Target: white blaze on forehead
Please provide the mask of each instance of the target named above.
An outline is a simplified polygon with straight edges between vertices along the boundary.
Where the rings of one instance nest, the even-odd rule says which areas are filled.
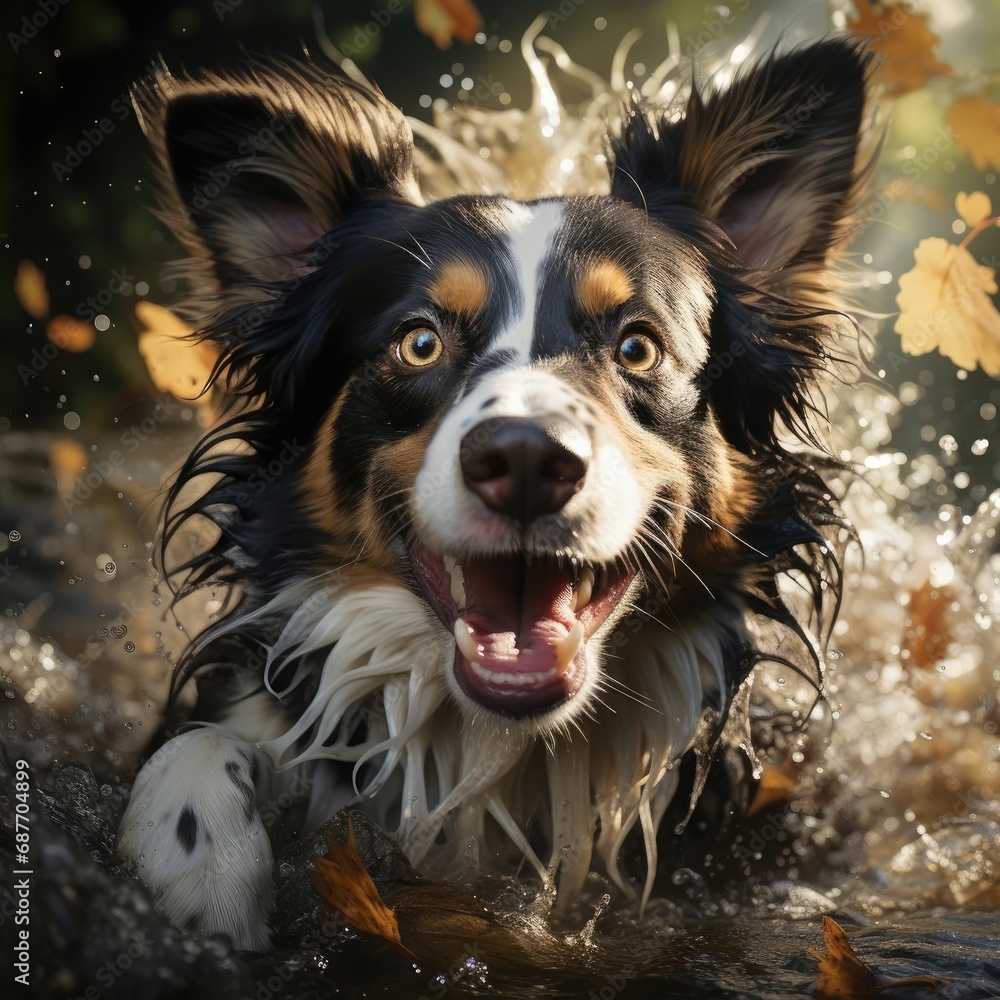
[[[523,305],[510,327],[502,332],[492,346],[498,349],[513,349],[523,361],[529,359],[534,330],[534,321],[542,266],[553,247],[555,233],[562,227],[563,213],[561,202],[553,201],[531,206],[510,202],[507,226],[511,236],[513,260],[518,276],[518,284],[523,296]]]

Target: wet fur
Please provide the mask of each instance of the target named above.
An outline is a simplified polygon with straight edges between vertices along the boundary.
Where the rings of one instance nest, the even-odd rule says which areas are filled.
[[[445,872],[472,859],[497,868],[526,859],[569,900],[592,866],[604,870],[623,891],[647,899],[656,878],[659,824],[677,790],[680,758],[695,753],[703,780],[735,699],[759,659],[784,659],[763,638],[774,624],[805,651],[788,664],[820,681],[810,628],[828,626],[840,582],[829,534],[843,525],[823,479],[827,461],[802,449],[815,441],[816,379],[837,360],[839,307],[830,261],[850,233],[865,171],[858,164],[869,59],[857,44],[833,38],[743,71],[727,92],[692,95],[682,119],[633,108],[611,141],[610,193],[519,205],[500,198],[467,195],[423,205],[406,120],[376,92],[314,65],[261,65],[241,75],[160,79],[136,98],[158,165],[165,216],[189,254],[187,315],[222,349],[214,384],[224,415],[186,460],[169,492],[163,535],[163,568],[181,600],[211,587],[234,590],[228,613],[188,648],[175,677],[175,689],[199,676],[198,727],[159,749],[138,778],[119,841],[170,918],[259,949],[269,944],[271,840],[246,794],[252,774],[262,809],[298,773],[310,791],[299,834],[351,800],[361,802],[424,870]],[[589,559],[626,558],[638,573],[625,602],[587,643],[587,679],[577,698],[549,712],[511,719],[476,707],[451,676],[455,642],[416,591],[401,541],[414,527],[433,544],[462,552],[517,547],[529,558],[548,558],[555,548]],[[551,407],[572,414],[594,443],[594,469],[618,470],[604,494],[587,484],[579,499],[515,539],[507,525],[483,516],[449,465],[449,451],[469,422]],[[430,301],[450,347],[446,362],[417,377],[392,361],[401,319]],[[648,378],[625,374],[610,360],[628,302],[655,324],[666,360]],[[215,527],[195,556],[177,560],[174,543],[200,515]],[[779,582],[791,572],[807,585],[814,611],[792,614]],[[524,231],[545,225],[558,263],[539,269]],[[623,871],[621,849],[639,837],[646,871]]]

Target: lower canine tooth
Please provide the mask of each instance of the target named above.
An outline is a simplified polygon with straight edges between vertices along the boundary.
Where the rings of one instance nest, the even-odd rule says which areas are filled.
[[[578,611],[590,603],[593,593],[593,587],[595,578],[593,569],[587,568],[583,572],[579,581],[574,598],[573,609],[574,612]]]
[[[559,674],[564,672],[582,647],[584,639],[584,628],[583,623],[577,620],[565,638],[560,641],[556,647],[556,669]]]
[[[455,619],[454,628],[454,633],[457,645],[459,650],[467,661],[472,662],[476,659],[479,653],[479,649],[464,619],[459,617]]]
[[[457,609],[462,610],[466,604],[466,595],[464,583],[464,577],[461,565],[452,556],[444,555],[443,562],[450,579],[450,592]]]

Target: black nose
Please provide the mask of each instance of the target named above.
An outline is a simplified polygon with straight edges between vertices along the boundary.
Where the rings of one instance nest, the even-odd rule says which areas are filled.
[[[491,509],[508,515],[526,524],[535,518],[561,509],[582,486],[591,452],[589,440],[583,432],[569,423],[552,420],[542,423],[526,418],[500,418],[484,421],[467,433],[461,442],[461,463],[465,483]]]

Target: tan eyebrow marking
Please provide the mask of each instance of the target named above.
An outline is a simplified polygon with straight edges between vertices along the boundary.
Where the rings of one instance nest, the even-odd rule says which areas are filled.
[[[485,309],[489,299],[489,282],[487,277],[478,266],[467,260],[454,260],[444,264],[432,281],[429,290],[430,294],[442,309],[459,314],[473,315]]]
[[[625,270],[619,264],[606,260],[586,264],[586,268],[576,280],[575,289],[576,299],[583,310],[593,313],[600,313],[621,305],[632,297],[634,293],[632,282]]]

